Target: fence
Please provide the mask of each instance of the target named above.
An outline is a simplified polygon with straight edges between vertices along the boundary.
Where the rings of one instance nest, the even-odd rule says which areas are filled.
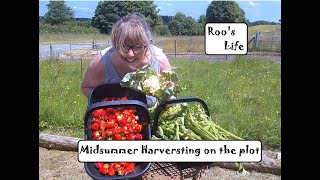
[[[257,51],[281,52],[281,31],[256,31],[256,32],[255,36],[251,38],[252,42],[253,43],[248,43],[248,50],[253,52]]]
[[[104,43],[92,41],[92,43],[73,43],[54,45],[41,45],[39,49],[39,58],[57,57],[66,59],[62,56],[65,56],[70,59],[79,59],[87,55],[92,55],[96,54],[104,48],[111,45],[110,41]],[[205,37],[203,36],[177,36],[173,37],[155,37],[155,43],[162,48],[165,53],[176,57],[178,55],[205,55],[204,49],[205,43],[204,45]],[[248,53],[253,52],[274,52],[281,53],[281,31],[257,31],[248,34]]]
[[[74,43],[54,44],[50,44],[40,45],[39,48],[39,59],[45,59],[49,57],[52,58],[63,58],[64,56],[77,58],[90,54],[96,54],[103,49],[111,44],[109,41],[105,42],[106,43],[92,41],[92,43]]]

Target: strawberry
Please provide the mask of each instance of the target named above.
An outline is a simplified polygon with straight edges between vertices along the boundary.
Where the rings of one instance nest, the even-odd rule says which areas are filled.
[[[127,123],[127,117],[123,117],[121,121],[120,120],[120,125],[121,123],[124,127]]]
[[[105,127],[108,129],[112,129],[113,128],[115,124],[114,121],[110,121],[105,123]]]
[[[113,166],[115,170],[116,171],[120,170],[122,168],[120,164],[116,162],[115,162]]]
[[[94,131],[100,130],[99,129],[100,125],[97,123],[93,123],[91,126],[91,130]]]
[[[99,131],[94,131],[92,134],[92,138],[95,140],[101,140],[102,139],[101,135]]]
[[[142,131],[142,125],[138,124],[134,127],[134,132],[138,133]]]
[[[117,173],[119,176],[123,176],[127,174],[128,173],[126,169],[119,169],[117,172]]]
[[[97,123],[100,124],[101,120],[97,118],[93,118],[93,123]]]
[[[114,139],[117,140],[122,140],[122,135],[120,134],[115,134]]]
[[[103,167],[104,163],[101,162],[97,162],[93,165],[98,169],[99,169]]]
[[[108,175],[110,176],[114,176],[115,174],[115,168],[114,170],[113,166],[110,166],[108,169]]]
[[[96,118],[100,119],[100,117],[101,113],[100,113],[99,109],[95,110],[93,112],[93,117]]]
[[[102,109],[97,109],[93,111],[93,117],[96,118],[100,119],[100,117],[102,117],[106,114],[106,110]]]
[[[107,137],[111,137],[113,133],[112,134],[112,130],[108,129],[107,131],[106,129],[106,135]]]
[[[109,168],[109,164],[108,163],[104,163],[103,165],[103,169],[104,168],[108,169]]]
[[[109,173],[107,168],[100,168],[99,170],[99,174],[100,173],[104,175],[108,174]]]
[[[122,97],[121,100],[128,100],[127,97]]]
[[[138,134],[140,133],[136,134],[135,135],[135,140],[142,140],[143,138],[142,134]]]
[[[101,139],[104,140],[107,138],[107,134],[106,131],[101,131]]]
[[[100,123],[100,129],[101,131],[105,131],[106,126],[106,122],[102,120]]]
[[[132,163],[126,163],[123,165],[124,169],[128,172],[126,173],[130,172],[133,172],[134,170],[134,163],[130,162]]]
[[[129,140],[135,140],[135,135],[134,134],[130,134],[126,136],[126,139]]]

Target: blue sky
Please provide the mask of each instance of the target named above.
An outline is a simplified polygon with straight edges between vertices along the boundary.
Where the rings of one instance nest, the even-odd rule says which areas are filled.
[[[273,22],[279,22],[279,19],[281,19],[281,0],[269,0],[265,1],[261,0],[239,0],[241,1],[236,1],[239,5],[245,12],[245,16],[251,22],[262,20]],[[177,12],[181,12],[186,15],[193,17],[196,21],[200,15],[206,15],[206,10],[211,1],[209,0],[187,0],[189,1],[181,0],[170,1],[162,0],[154,0],[154,4],[159,8],[159,15],[163,15],[174,16]],[[75,13],[75,17],[79,17],[90,18],[94,16],[94,12],[97,5],[99,1],[91,0],[92,1],[78,0],[65,0],[67,6],[71,7]],[[42,16],[47,12],[47,8],[48,0],[39,0],[39,15]]]

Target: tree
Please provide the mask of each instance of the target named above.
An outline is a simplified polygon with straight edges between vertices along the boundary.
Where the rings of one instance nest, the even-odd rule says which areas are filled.
[[[236,22],[245,23],[246,21],[245,14],[244,10],[239,7],[238,3],[237,3],[234,1],[212,1],[210,5],[208,7],[206,11],[207,22]]]
[[[196,35],[197,33],[197,24],[195,20],[192,17],[188,16],[188,17],[182,13],[181,12],[177,12],[175,16],[174,15],[169,23],[168,27],[172,35]]]
[[[145,16],[147,21],[152,29],[155,29],[161,25],[162,25],[162,21],[161,17],[156,14],[160,11],[156,9],[156,7],[152,1],[100,1],[96,7],[94,16],[92,19],[92,25],[100,30],[100,33],[106,34],[110,32],[114,23],[121,17],[129,13],[136,12],[141,14]]]
[[[207,21],[207,19],[205,15],[201,15],[198,20],[198,23],[205,25]]]
[[[204,35],[205,33],[205,27],[207,20],[206,16],[205,15],[201,15],[198,20],[198,35]]]
[[[71,21],[74,17],[74,13],[71,8],[66,5],[64,1],[54,1],[50,0],[50,2],[46,5],[48,8],[48,10],[46,14],[45,12],[44,18],[44,22],[53,25],[63,24],[66,22]]]
[[[168,25],[172,17],[173,16],[162,16],[164,15],[161,16],[163,23],[163,24]]]
[[[160,26],[159,26],[158,30],[157,35],[164,36],[171,36],[171,33],[168,27],[169,26],[164,24]]]

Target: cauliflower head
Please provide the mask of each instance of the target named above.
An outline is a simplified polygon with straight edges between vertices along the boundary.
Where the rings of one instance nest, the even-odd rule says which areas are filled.
[[[144,81],[143,82],[143,89],[144,93],[151,95],[154,95],[156,91],[160,89],[160,82],[159,77],[155,76],[156,75],[152,75],[149,77]]]

